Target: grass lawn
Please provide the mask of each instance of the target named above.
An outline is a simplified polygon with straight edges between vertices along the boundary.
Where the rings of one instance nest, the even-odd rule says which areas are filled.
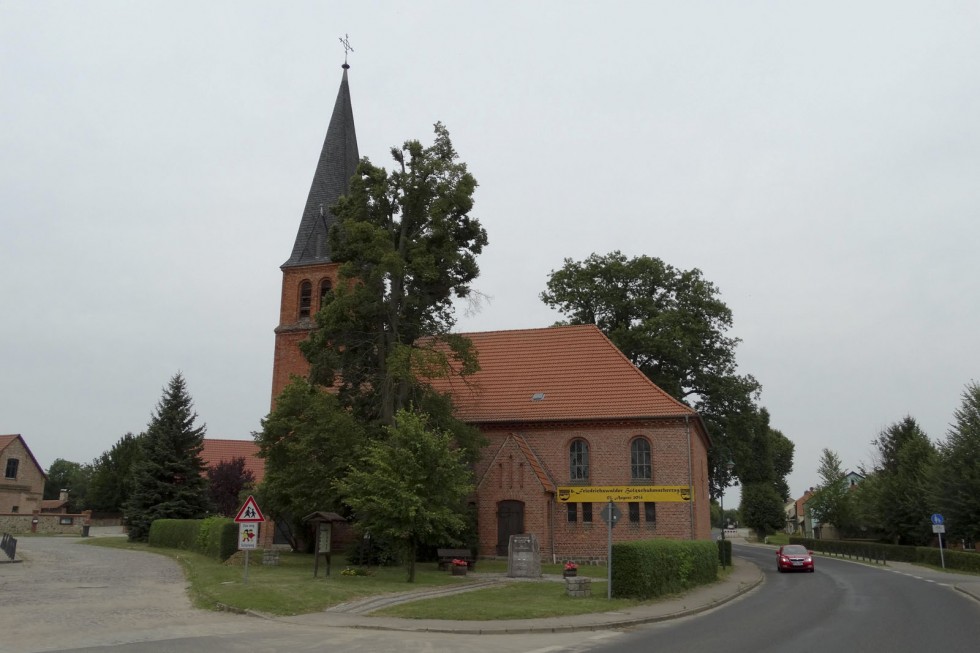
[[[460,580],[447,573],[436,571],[436,563],[418,564],[416,570],[416,583],[408,584],[405,567],[372,568],[369,576],[346,576],[341,574],[345,566],[342,555],[333,558],[330,577],[325,575],[325,562],[321,558],[318,578],[313,577],[313,555],[282,552],[279,566],[261,565],[261,552],[253,552],[248,572],[248,583],[244,583],[244,569],[242,565],[226,564],[200,554],[182,550],[154,548],[142,543],[132,543],[123,538],[100,538],[85,541],[90,545],[129,549],[168,556],[180,562],[190,585],[190,596],[198,608],[215,609],[220,604],[243,610],[251,610],[278,615],[290,615],[317,612],[334,605],[369,596],[451,584]]]
[[[789,534],[783,532],[779,532],[774,534],[766,536],[766,542],[771,545],[779,546],[789,544]]]
[[[278,566],[261,565],[261,552],[253,552],[246,585],[242,565],[222,563],[200,554],[181,550],[152,548],[145,544],[128,542],[125,538],[99,538],[85,541],[88,545],[122,548],[169,556],[180,563],[190,584],[190,595],[196,607],[216,610],[220,605],[282,616],[316,612],[341,603],[366,597],[477,581],[482,573],[506,573],[507,563],[503,560],[479,560],[475,573],[462,578],[437,569],[436,563],[417,563],[415,584],[407,583],[407,570],[403,567],[371,568],[368,576],[346,576],[341,573],[345,567],[342,555],[334,558],[330,576],[325,576],[325,564],[321,558],[319,578],[313,578],[313,555],[283,552]],[[437,598],[406,603],[372,613],[398,617],[461,620],[491,620],[573,615],[623,609],[640,603],[629,599],[607,599],[607,567],[579,566],[578,575],[592,577],[592,596],[588,598],[571,598],[566,595],[564,581],[514,581],[494,587]],[[562,565],[542,564],[542,573],[550,575],[561,575]],[[727,576],[726,570],[719,569],[719,579]]]

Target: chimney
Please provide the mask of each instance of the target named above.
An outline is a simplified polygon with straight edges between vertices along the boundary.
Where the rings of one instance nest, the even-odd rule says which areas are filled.
[[[59,501],[67,501],[69,496],[69,490],[67,489],[61,489],[60,492],[59,497]]]

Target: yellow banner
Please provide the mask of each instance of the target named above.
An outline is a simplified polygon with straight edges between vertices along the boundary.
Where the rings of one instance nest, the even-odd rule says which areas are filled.
[[[611,501],[615,503],[630,502],[690,502],[694,497],[693,487],[685,486],[565,486],[557,488],[557,502],[588,503],[607,502]]]

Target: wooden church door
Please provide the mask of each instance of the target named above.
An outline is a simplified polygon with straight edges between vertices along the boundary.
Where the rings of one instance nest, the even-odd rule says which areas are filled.
[[[498,529],[497,556],[507,556],[510,536],[524,533],[524,503],[520,501],[506,500],[498,503],[497,523]]]

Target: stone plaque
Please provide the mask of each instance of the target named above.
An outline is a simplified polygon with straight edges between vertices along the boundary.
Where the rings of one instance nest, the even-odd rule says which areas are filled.
[[[519,578],[539,578],[541,574],[541,565],[539,544],[534,534],[510,535],[508,547],[508,577]]]

